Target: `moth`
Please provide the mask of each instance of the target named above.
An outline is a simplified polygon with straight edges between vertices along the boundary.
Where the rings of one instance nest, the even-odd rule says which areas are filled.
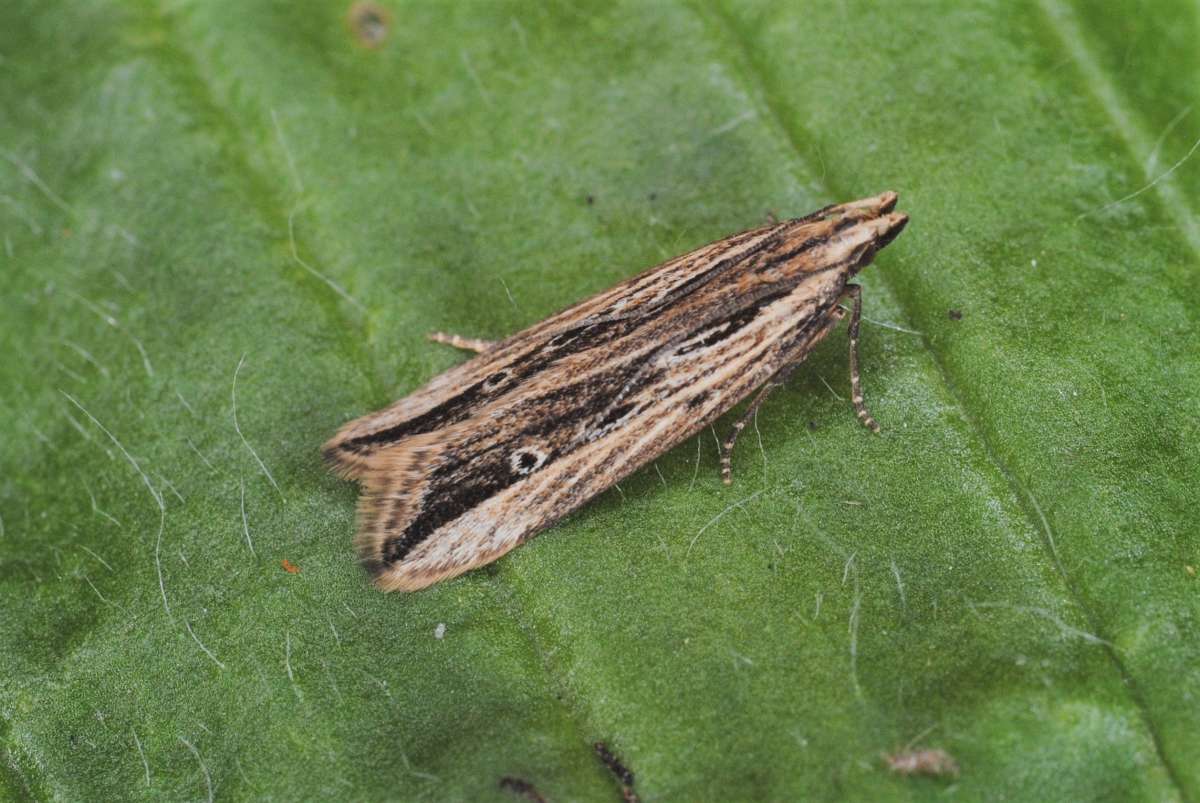
[[[735,439],[771,391],[782,383],[846,314],[849,301],[849,359],[853,406],[864,426],[879,431],[864,404],[857,362],[862,287],[849,282],[907,225],[907,216],[894,210],[898,195],[888,192],[729,236],[663,263],[498,342],[434,333],[430,339],[477,352],[476,356],[389,406],[344,425],[322,450],[335,472],[360,484],[356,548],[380,590],[417,590],[493,561],[710,423],[758,390],[722,445],[721,476],[728,484]]]

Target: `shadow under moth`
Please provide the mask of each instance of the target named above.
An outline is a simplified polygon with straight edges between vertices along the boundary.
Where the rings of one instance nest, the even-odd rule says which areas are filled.
[[[848,282],[907,224],[907,215],[893,211],[898,195],[888,192],[733,235],[672,259],[496,343],[435,333],[430,338],[479,353],[391,406],[348,423],[322,448],[334,471],[361,484],[356,548],[381,590],[416,590],[495,560],[677,444],[699,432],[754,391],[758,391],[722,446],[722,479],[730,482],[730,456],[737,436],[772,389],[778,387],[847,313],[841,303],[848,301],[852,400],[859,419],[875,432],[879,429],[863,404],[857,353],[862,287]]]

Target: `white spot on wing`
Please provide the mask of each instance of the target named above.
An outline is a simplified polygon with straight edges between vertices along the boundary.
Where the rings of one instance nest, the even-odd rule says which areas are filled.
[[[544,451],[531,447],[524,447],[514,451],[510,456],[510,468],[516,474],[524,476],[529,474],[541,467],[547,459],[547,455]]]

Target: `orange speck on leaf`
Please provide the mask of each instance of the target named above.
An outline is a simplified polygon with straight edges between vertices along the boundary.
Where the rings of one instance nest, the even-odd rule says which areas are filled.
[[[300,567],[294,564],[286,558],[281,560],[281,564],[284,570],[291,574],[297,574],[301,572]]]

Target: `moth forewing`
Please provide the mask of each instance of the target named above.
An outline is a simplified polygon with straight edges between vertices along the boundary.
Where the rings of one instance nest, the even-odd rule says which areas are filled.
[[[762,386],[753,409],[844,316],[838,302],[849,293],[847,281],[902,229],[908,218],[893,211],[896,194],[887,193],[729,237],[653,268],[505,340],[386,409],[349,423],[324,448],[337,471],[361,481],[358,549],[381,589],[415,590],[492,561],[705,426]],[[857,333],[858,293],[853,293],[852,339]],[[855,407],[865,414],[854,371]]]
[[[542,469],[498,491],[435,531],[396,561],[376,549],[385,543],[391,528],[388,521],[377,518],[374,530],[364,530],[360,548],[365,548],[372,564],[383,563],[378,582],[382,588],[412,590],[494,560],[558,518],[610,487],[678,442],[705,428],[732,404],[758,386],[788,359],[811,348],[838,320],[834,317],[819,315],[798,293],[769,305],[774,308],[763,315],[760,331],[681,355],[681,349],[664,350],[646,365],[647,381],[612,402],[591,419],[576,420],[568,417],[545,439],[553,444],[561,434],[567,445],[561,456]],[[482,424],[469,422],[446,434],[456,449],[472,450],[471,429]],[[783,340],[768,336],[801,313],[808,322]],[[395,501],[399,505],[407,504],[412,496],[407,486]],[[702,370],[718,352],[724,358],[709,370]],[[395,456],[422,452],[426,446],[416,445]],[[459,489],[445,488],[445,495],[452,497]],[[797,304],[810,306],[807,313],[795,309]]]
[[[349,422],[323,447],[324,456],[334,471],[347,478],[357,479],[367,471],[372,456],[383,446],[393,445],[402,438],[428,431],[471,417],[481,403],[485,403],[512,388],[495,381],[497,374],[518,365],[528,368],[544,351],[555,357],[556,338],[566,337],[582,328],[648,314],[686,291],[688,283],[696,280],[700,266],[712,268],[745,255],[761,245],[779,226],[770,226],[744,232],[707,245],[638,274],[502,341],[497,347],[435,377],[427,385],[383,409]]]

